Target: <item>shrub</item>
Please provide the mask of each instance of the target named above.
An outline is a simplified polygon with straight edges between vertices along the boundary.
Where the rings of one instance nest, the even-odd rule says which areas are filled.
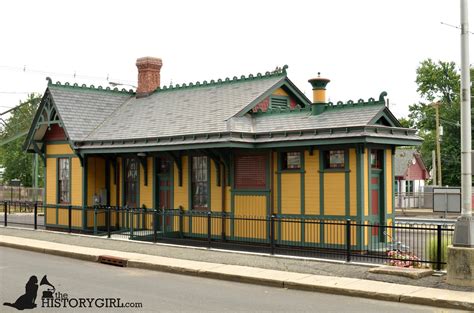
[[[438,241],[436,237],[430,239],[427,246],[427,251],[428,259],[432,262],[437,262]],[[442,236],[441,241],[441,262],[447,262],[447,248],[450,243],[451,239],[450,237],[446,236]],[[436,263],[432,263],[430,264],[431,268],[436,269],[437,267]],[[446,264],[442,264],[440,268],[444,269],[446,268]]]
[[[392,250],[387,252],[387,255],[392,259],[388,261],[388,265],[393,266],[401,267],[414,268],[420,268],[422,264],[418,261],[421,260],[415,255],[409,252],[405,252],[396,250]]]

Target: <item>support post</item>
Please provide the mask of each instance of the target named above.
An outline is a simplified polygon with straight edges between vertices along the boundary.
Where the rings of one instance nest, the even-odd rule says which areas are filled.
[[[207,232],[208,248],[211,248],[211,231],[212,231],[211,227],[212,227],[211,213],[209,210],[207,213]]]
[[[437,260],[436,268],[439,272],[441,269],[441,265],[442,259],[441,261],[442,251],[442,237],[441,226],[439,223],[437,226],[437,249],[436,262]]]
[[[38,214],[37,209],[37,202],[35,202],[34,205],[34,229],[37,230],[37,212]]]
[[[183,233],[184,217],[184,212],[182,207],[180,205],[179,210],[179,232],[180,238],[183,238]]]
[[[7,201],[4,201],[4,225],[6,228],[8,223],[7,219],[8,221],[7,214]]]
[[[274,255],[275,249],[275,215],[272,214],[270,217],[270,241],[271,255]]]
[[[68,207],[68,232],[71,233],[72,231],[72,207],[70,204]]]
[[[346,260],[347,262],[351,262],[351,221],[352,220],[348,219],[346,221]]]
[[[111,238],[111,226],[110,228],[111,220],[110,222],[111,217],[110,206],[107,206],[106,209],[106,218],[107,234],[107,238]]]
[[[156,244],[157,240],[157,233],[158,217],[158,213],[157,209],[154,209],[153,212],[153,240]]]

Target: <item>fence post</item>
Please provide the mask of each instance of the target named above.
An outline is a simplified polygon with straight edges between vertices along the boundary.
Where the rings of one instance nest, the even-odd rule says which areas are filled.
[[[165,227],[166,215],[165,209],[164,207],[160,210],[162,210],[161,219],[161,229],[163,238],[165,237],[166,233]]]
[[[184,212],[182,207],[180,205],[179,210],[179,232],[180,238],[183,238],[183,233],[184,217]]]
[[[106,218],[107,234],[107,238],[111,238],[111,230],[110,223],[111,225],[110,216],[111,218],[110,206],[107,206],[106,209]]]
[[[71,233],[72,231],[72,207],[70,204],[68,207],[68,232]]]
[[[275,215],[272,214],[270,217],[270,241],[271,255],[274,255],[275,249]]]
[[[154,209],[153,210],[153,241],[156,242],[157,242],[157,228],[158,220],[157,216],[158,212],[156,208]]]
[[[37,209],[37,202],[35,202],[34,205],[34,229],[37,230],[37,212],[38,214]]]
[[[134,232],[134,222],[135,218],[134,214],[134,210],[135,209],[131,208],[129,210],[129,221],[130,237],[129,239],[133,240]]]
[[[221,225],[222,229],[221,236],[222,241],[226,241],[226,230],[225,232],[226,224],[226,213],[224,212],[222,212],[221,217]]]
[[[207,213],[207,232],[208,248],[211,248],[211,230],[212,232],[211,225],[211,213],[209,210]]]
[[[4,226],[7,227],[7,201],[4,201]]]
[[[348,219],[346,221],[346,261],[349,262],[351,261],[351,221],[352,220]]]
[[[93,217],[94,225],[94,235],[97,234],[97,215],[98,211],[97,213],[98,206],[94,206],[94,219]]]
[[[441,261],[442,251],[442,237],[441,226],[443,225],[438,224],[437,227],[437,265],[436,267],[439,272],[441,269],[441,265],[442,259]]]

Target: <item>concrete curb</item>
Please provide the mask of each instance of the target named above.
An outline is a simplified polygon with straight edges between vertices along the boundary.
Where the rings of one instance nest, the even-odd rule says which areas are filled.
[[[100,255],[107,255],[116,256],[128,259],[129,267],[210,278],[224,280],[293,289],[319,292],[389,301],[468,310],[474,310],[474,299],[471,292],[467,292],[439,289],[389,283],[359,279],[296,273],[234,265],[227,265],[205,262],[185,260],[110,250],[73,246],[31,239],[0,235],[0,246],[32,251],[88,261],[97,262]]]

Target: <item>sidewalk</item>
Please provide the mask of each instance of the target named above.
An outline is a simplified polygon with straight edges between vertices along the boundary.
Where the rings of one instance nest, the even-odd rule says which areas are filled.
[[[385,275],[367,274],[368,266],[322,262],[289,258],[281,258],[249,254],[222,252],[203,249],[175,247],[167,245],[139,243],[98,238],[87,236],[8,228],[0,228],[0,246],[5,246],[93,261],[97,261],[100,255],[107,255],[128,259],[128,266],[133,267],[214,278],[282,287],[364,297],[375,299],[453,308],[474,310],[474,299],[471,289],[451,290],[427,287],[422,281],[430,282],[441,277],[432,277],[415,280],[407,278]],[[371,275],[381,281],[381,277],[402,281],[404,283],[395,283],[376,281],[372,278],[362,279],[365,275]],[[410,285],[406,284],[407,281],[412,281]]]

